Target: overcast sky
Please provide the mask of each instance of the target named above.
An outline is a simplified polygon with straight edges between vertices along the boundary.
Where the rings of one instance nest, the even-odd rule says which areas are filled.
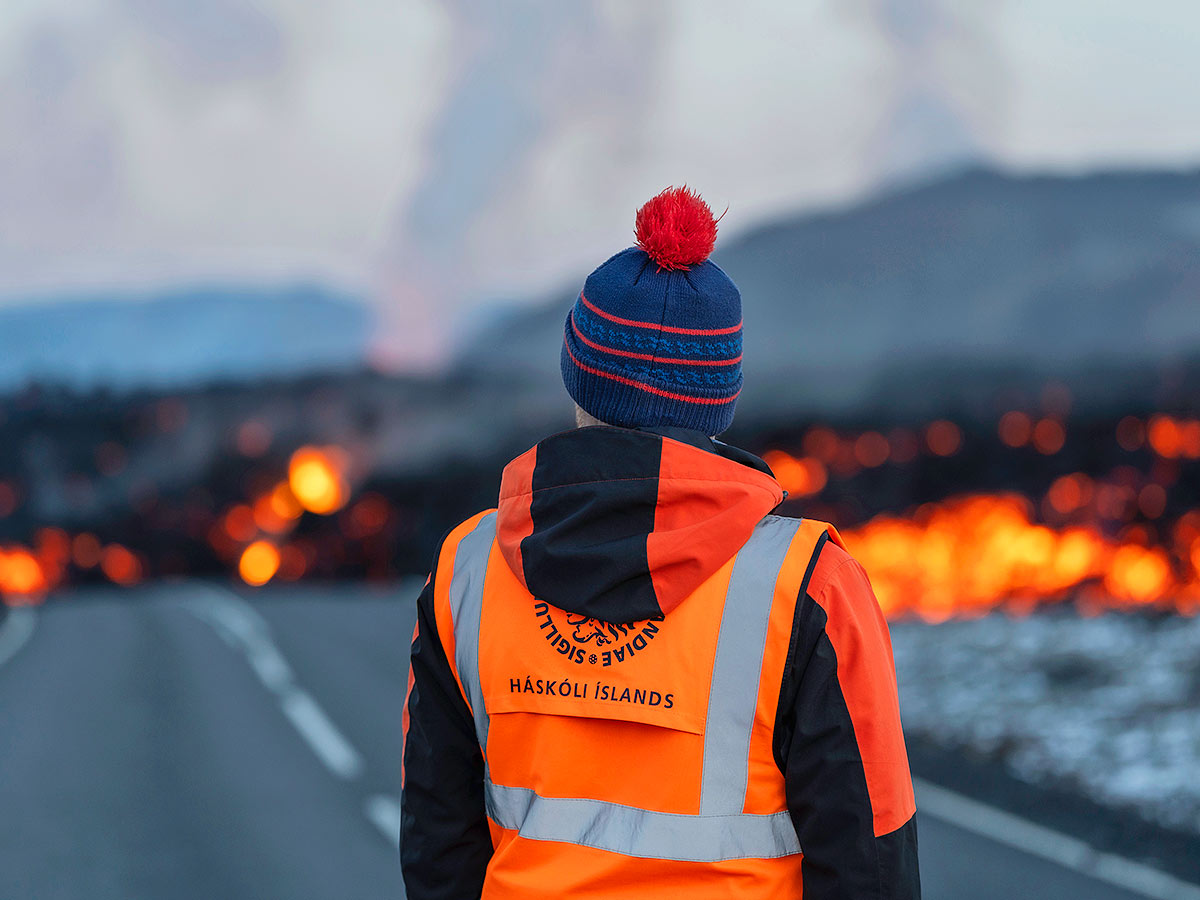
[[[298,2],[280,0],[5,0],[0,5],[0,304],[88,289],[223,279],[317,278],[357,289],[381,309],[383,342],[402,363],[438,355],[449,324],[487,299],[531,297],[579,276],[632,241],[633,210],[665,185],[688,181],[726,215],[725,235],[780,212],[846,202],[899,178],[968,159],[1023,169],[1090,169],[1108,166],[1194,166],[1200,163],[1200,5],[1191,0],[844,0],[625,2]]]

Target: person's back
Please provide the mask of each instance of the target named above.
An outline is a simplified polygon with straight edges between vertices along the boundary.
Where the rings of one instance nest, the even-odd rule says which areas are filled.
[[[620,253],[591,275],[567,322],[562,356],[564,380],[586,427],[548,438],[509,464],[501,482],[498,507],[462,523],[445,537],[419,604],[406,720],[402,855],[409,900],[439,897],[625,897],[677,888],[699,897],[919,897],[914,806],[900,723],[888,632],[862,568],[847,554],[831,525],[772,514],[785,496],[763,461],[709,438],[727,428],[740,387],[741,314],[736,287],[707,259],[716,229],[706,205],[683,191],[663,193],[638,213],[639,247]]]

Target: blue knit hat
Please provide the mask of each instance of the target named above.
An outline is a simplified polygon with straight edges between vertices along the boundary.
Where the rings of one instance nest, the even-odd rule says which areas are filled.
[[[567,318],[561,358],[562,377],[568,393],[583,410],[603,422],[624,427],[674,426],[716,435],[729,428],[742,384],[742,321],[740,293],[728,276],[708,258],[715,242],[716,223],[707,204],[686,188],[668,189],[646,203],[637,213],[636,230],[638,245],[618,253],[592,272]]]

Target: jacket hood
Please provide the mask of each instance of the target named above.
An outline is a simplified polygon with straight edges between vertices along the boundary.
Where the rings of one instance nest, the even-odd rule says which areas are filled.
[[[571,430],[549,437],[509,463],[503,472],[497,514],[497,537],[501,552],[513,572],[531,594],[564,610],[613,623],[627,623],[666,615],[740,550],[759,521],[782,501],[785,495],[765,463],[750,454],[684,429],[631,429],[597,426]]]

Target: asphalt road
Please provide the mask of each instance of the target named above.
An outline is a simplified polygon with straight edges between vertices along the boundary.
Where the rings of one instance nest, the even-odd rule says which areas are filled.
[[[81,592],[49,603],[15,630],[11,626],[0,657],[0,900],[312,900],[403,897],[395,840],[407,647],[413,624],[411,597],[419,585],[387,594],[362,588],[273,589],[257,594],[252,605],[221,586],[187,582],[138,590]],[[988,837],[989,819],[965,828],[925,813],[919,823],[924,894],[929,900],[1038,898],[1128,900],[1149,894],[1122,889],[1046,858],[1037,845],[1028,853],[1008,838]]]

